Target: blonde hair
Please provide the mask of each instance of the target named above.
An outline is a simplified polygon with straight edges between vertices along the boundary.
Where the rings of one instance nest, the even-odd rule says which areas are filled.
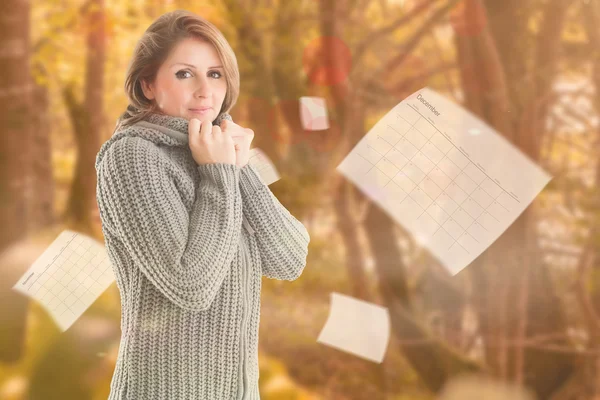
[[[197,38],[205,41],[213,45],[222,62],[224,69],[224,74],[227,84],[227,90],[217,121],[223,118],[236,103],[239,95],[240,82],[239,71],[236,57],[231,47],[221,32],[211,23],[197,14],[184,10],[176,10],[164,14],[157,18],[147,29],[136,45],[126,76],[124,87],[130,103],[125,112],[118,118],[115,132],[118,128],[134,124],[150,114],[158,110],[156,103],[146,98],[142,90],[142,81],[153,82],[160,66],[168,56],[170,52],[181,40],[189,38]]]

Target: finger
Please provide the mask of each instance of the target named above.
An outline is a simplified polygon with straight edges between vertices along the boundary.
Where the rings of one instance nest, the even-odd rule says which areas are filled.
[[[210,138],[212,130],[212,128],[211,130],[212,125],[209,121],[205,120],[201,120],[200,134],[200,138],[205,140],[209,138]]]
[[[221,134],[226,134],[226,132],[222,131],[220,127],[221,126],[215,125],[213,126],[212,127],[212,131],[213,137],[217,136]]]
[[[229,121],[227,126],[227,130],[231,135],[233,137],[244,138],[247,134],[245,129],[231,121]]]
[[[223,120],[221,123],[221,129],[230,133],[233,138],[239,137],[243,137],[245,135],[244,128],[237,124],[231,120]]]
[[[188,128],[189,140],[196,140],[197,136],[199,133],[201,123],[198,119],[194,118],[193,118],[189,121]]]
[[[221,130],[224,131],[227,129],[229,121],[225,119],[221,121],[220,126]]]

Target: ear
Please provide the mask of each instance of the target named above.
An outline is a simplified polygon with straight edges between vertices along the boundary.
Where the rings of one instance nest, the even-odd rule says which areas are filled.
[[[141,80],[141,85],[144,95],[147,99],[151,100],[155,98],[154,92],[151,84],[150,86],[145,80]]]

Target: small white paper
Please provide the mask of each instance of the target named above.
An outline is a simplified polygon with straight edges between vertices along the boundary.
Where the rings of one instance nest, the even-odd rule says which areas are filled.
[[[31,266],[18,282],[14,285],[13,289],[37,301],[46,309],[62,331],[67,330],[83,313],[106,289],[115,279],[108,255],[103,244],[85,235],[65,229]]]
[[[304,96],[300,98],[300,115],[303,128],[310,131],[323,130],[329,129],[329,121],[325,99],[320,97],[312,97]]]
[[[276,168],[269,158],[260,149],[256,148],[251,148],[249,152],[249,159],[248,163],[255,167],[259,173],[261,179],[267,186],[279,180],[280,176],[277,171]]]
[[[552,178],[491,127],[466,110],[430,89],[424,88],[414,93],[394,107],[365,135],[336,169],[375,202],[391,217],[404,227],[454,275],[467,266],[497,239],[527,207]]]
[[[385,355],[388,345],[390,333],[390,319],[388,309],[384,307],[334,292],[331,296],[331,306],[329,316],[317,340],[319,342],[377,363],[381,363]]]

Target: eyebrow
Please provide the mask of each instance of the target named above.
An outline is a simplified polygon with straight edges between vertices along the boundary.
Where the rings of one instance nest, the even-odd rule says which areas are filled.
[[[184,65],[190,67],[194,69],[196,69],[196,67],[194,65],[185,63],[175,63],[170,66],[172,67],[176,65]],[[223,68],[223,66],[221,65],[217,66],[212,66],[208,68],[210,69]]]

